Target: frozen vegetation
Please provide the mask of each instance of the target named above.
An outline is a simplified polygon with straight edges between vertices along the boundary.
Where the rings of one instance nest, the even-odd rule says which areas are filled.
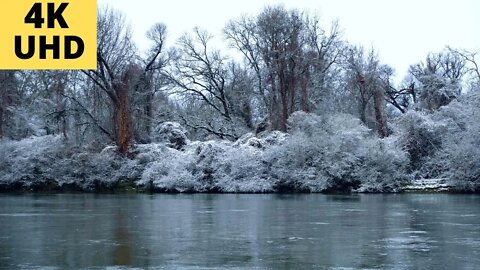
[[[440,188],[448,187],[458,191],[478,191],[480,186],[480,128],[476,115],[480,115],[478,107],[478,95],[470,95],[445,107],[433,114],[412,111],[400,117],[394,126],[393,135],[381,140],[360,122],[358,118],[345,114],[326,116],[297,112],[290,117],[288,123],[288,134],[277,131],[263,133],[258,136],[248,132],[236,141],[219,140],[201,141],[189,141],[185,129],[177,123],[167,122],[160,125],[155,129],[156,142],[147,144],[136,144],[126,156],[118,155],[114,146],[109,146],[98,152],[87,148],[72,147],[59,136],[35,136],[19,141],[4,140],[0,144],[0,152],[6,153],[0,157],[0,190],[94,191],[135,190],[151,192],[378,192],[399,192],[405,188],[416,190],[412,185],[418,179],[434,179],[428,182],[425,190],[436,188],[435,179],[440,179]]]
[[[278,5],[266,7],[256,15],[234,17],[224,26],[222,35],[215,38],[205,30],[195,28],[174,42],[167,40],[167,26],[161,23],[154,24],[147,34],[151,47],[145,52],[138,51],[124,15],[110,8],[100,9],[98,15],[97,70],[0,70],[0,191],[90,191],[94,192],[124,190],[152,192],[396,192],[417,190],[480,192],[480,88],[479,53],[448,47],[439,52],[429,53],[424,60],[410,66],[408,73],[400,83],[395,83],[394,69],[382,63],[377,52],[350,43],[343,36],[338,22],[326,25],[315,15]],[[222,41],[236,53],[215,48]]]

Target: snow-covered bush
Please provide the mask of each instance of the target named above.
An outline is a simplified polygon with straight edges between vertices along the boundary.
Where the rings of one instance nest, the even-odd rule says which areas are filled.
[[[302,111],[297,111],[292,114],[289,118],[287,123],[288,131],[291,133],[302,132],[309,136],[313,136],[316,133],[325,128],[326,124],[325,119],[318,115],[314,114],[307,113]]]
[[[144,185],[151,185],[154,190],[181,192],[207,192],[211,191],[226,192],[261,192],[272,191],[271,187],[266,181],[266,176],[262,178],[261,169],[261,163],[257,162],[257,158],[261,156],[261,150],[255,146],[249,145],[247,140],[242,144],[235,144],[223,141],[192,142],[182,151],[166,148],[162,150],[161,156],[147,166],[143,174],[139,184]]]
[[[187,144],[188,140],[186,134],[187,132],[185,128],[178,123],[174,122],[164,122],[155,127],[154,132],[152,137],[154,142],[162,142],[167,144],[168,146],[178,150],[183,148]]]
[[[441,122],[438,122],[431,119],[432,116],[420,111],[410,111],[402,116],[398,123],[400,132],[399,137],[399,143],[408,154],[409,156],[409,170],[421,175],[421,177],[431,177],[431,176],[421,171],[423,165],[433,156],[435,152],[441,148],[442,141],[441,138],[441,134],[445,127]]]
[[[288,138],[289,136],[289,134],[278,131],[273,131],[271,132],[265,133],[264,132],[260,138],[262,143],[262,145],[269,146],[275,146],[275,145],[279,146],[284,144]]]
[[[142,164],[136,159],[131,159],[117,155],[114,147],[108,147],[99,153],[89,152],[84,149],[71,147],[59,136],[43,136],[39,137],[33,137],[19,141],[5,141],[0,144],[0,152],[6,154],[0,156],[0,183],[7,185],[16,185],[18,189],[29,190],[43,189],[52,190],[61,189],[69,185],[74,189],[97,191],[112,188],[121,182],[133,180],[139,178],[143,169]]]
[[[356,118],[350,115],[321,116],[298,112],[289,119],[289,134],[275,131],[257,137],[250,133],[243,136],[235,142],[225,141],[190,141],[179,150],[172,148],[171,141],[132,146],[128,156],[119,156],[114,146],[109,146],[98,152],[78,147],[68,147],[62,138],[53,136],[34,137],[20,141],[3,140],[0,144],[0,151],[5,154],[0,156],[0,183],[19,183],[25,189],[34,189],[39,185],[71,186],[81,190],[110,190],[123,185],[156,191],[189,192],[275,192],[283,191],[332,192],[355,190],[365,192],[398,191],[410,181],[409,169],[419,177],[430,177],[448,178],[457,188],[465,190],[478,190],[480,174],[480,125],[476,117],[480,113],[475,100],[471,99],[451,103],[431,114],[412,112],[405,114],[394,127],[394,135],[381,140]],[[412,161],[416,162],[416,169],[412,170]]]
[[[228,192],[273,192],[273,183],[264,159],[264,151],[255,144],[251,144],[253,137],[246,144],[235,147],[228,147],[220,154],[216,168],[212,176],[216,181],[219,191]],[[261,145],[266,144],[260,139],[255,140]]]
[[[429,74],[427,75],[420,76],[421,87],[419,87],[419,95],[423,106],[431,111],[439,109],[440,107],[448,105],[448,104],[459,96],[461,92],[461,87],[458,83],[452,82],[448,80],[444,77],[438,74]]]
[[[193,158],[191,154],[173,149],[162,147],[164,148],[160,148],[159,154],[154,161],[148,164],[144,171],[139,184],[147,186],[151,189],[164,191],[177,192],[195,192],[206,191],[206,187],[201,185],[201,183],[197,182],[192,173]]]
[[[397,143],[398,138],[393,136],[383,139],[375,138],[371,138],[364,141],[362,145],[362,149],[358,164],[355,169],[354,176],[361,181],[361,185],[358,190],[362,192],[376,192],[380,191],[393,192],[401,191],[402,187],[409,183],[410,179],[407,173],[408,157],[407,153],[402,150]]]
[[[444,171],[443,176],[448,179],[457,190],[476,192],[480,191],[480,129],[476,129],[476,133],[472,133],[463,137],[464,140],[462,144],[447,147],[443,156],[446,160],[446,163],[449,169]]]
[[[290,177],[303,184],[306,189],[313,191],[319,191],[330,190],[334,191],[355,189],[359,187],[361,183],[359,179],[354,177],[355,166],[358,162],[358,148],[361,143],[368,135],[368,129],[361,124],[359,120],[349,115],[326,116],[322,121],[319,116],[308,114],[304,114],[305,118],[301,121],[302,125],[297,132],[293,132],[292,139],[286,147],[287,156],[281,159],[281,163],[288,161],[295,165],[296,170],[290,170],[295,174]],[[297,113],[297,118],[289,120],[289,126],[300,126],[293,121],[300,120]],[[306,129],[308,133],[301,131]],[[302,181],[303,176],[307,178]],[[310,121],[309,122],[309,118],[314,118]]]
[[[442,178],[448,180],[449,184],[459,190],[478,191],[480,187],[480,124],[478,120],[480,113],[480,98],[478,93],[468,93],[431,113],[419,111],[410,111],[401,117],[398,123],[398,143],[407,151],[410,161],[409,168],[414,178],[424,178],[431,179]]]
[[[57,160],[61,158],[66,149],[62,140],[59,136],[45,136],[41,137],[32,137],[19,141],[5,141],[0,144],[0,169],[0,182],[7,183],[17,181],[21,181],[29,184],[35,181],[43,181],[52,180],[56,177],[55,172],[52,166]]]
[[[198,145],[195,150],[194,159],[194,165],[192,169],[193,174],[200,182],[208,184],[212,186],[215,185],[215,181],[219,179],[214,178],[214,174],[217,169],[218,165],[221,160],[221,156],[230,145],[230,142],[222,141],[208,141]]]
[[[443,141],[443,150],[433,159],[438,163],[443,165],[442,176],[450,181],[453,186],[458,190],[465,191],[480,191],[480,124],[479,120],[480,112],[480,95],[477,93],[466,94],[459,102],[453,102],[438,112],[440,118],[447,122],[449,127],[442,135]]]
[[[353,189],[364,191],[396,191],[406,180],[405,168],[407,163],[404,152],[393,143],[378,139],[366,127],[361,124],[360,120],[350,115],[339,115],[324,117],[305,113],[297,112],[289,119],[289,126],[292,134],[283,147],[272,148],[268,153],[272,166],[272,177],[278,179],[277,188],[283,189],[313,191],[347,191]]]

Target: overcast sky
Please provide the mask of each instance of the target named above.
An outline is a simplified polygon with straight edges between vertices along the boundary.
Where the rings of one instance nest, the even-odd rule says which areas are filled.
[[[228,20],[238,18],[243,14],[256,15],[267,5],[282,4],[288,8],[293,8],[319,13],[326,27],[333,19],[338,19],[343,30],[344,36],[349,42],[369,48],[373,46],[379,53],[381,60],[394,68],[397,72],[397,80],[403,78],[409,65],[424,59],[428,52],[438,51],[448,45],[474,51],[480,50],[480,1],[476,0],[325,0],[97,0],[100,7],[107,4],[125,13],[128,21],[131,25],[134,38],[140,49],[145,49],[148,45],[145,36],[146,31],[156,22],[161,22],[167,25],[170,40],[171,44],[182,34],[196,26],[202,27],[215,35],[221,35],[222,28]]]

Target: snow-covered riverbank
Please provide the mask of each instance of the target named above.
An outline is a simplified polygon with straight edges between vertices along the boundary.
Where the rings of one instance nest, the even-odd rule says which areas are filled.
[[[414,177],[418,172],[410,172],[408,154],[401,146],[401,137],[394,135],[384,139],[379,138],[361,124],[359,120],[349,115],[337,115],[329,117],[321,117],[304,113],[296,113],[289,120],[289,133],[274,131],[256,135],[249,132],[235,142],[225,140],[191,141],[187,137],[184,129],[178,123],[166,122],[158,128],[155,143],[133,145],[126,156],[119,155],[113,145],[95,150],[93,145],[80,147],[71,145],[60,136],[47,136],[33,137],[19,141],[4,141],[0,143],[0,149],[3,154],[0,158],[0,191],[74,191],[97,192],[123,191],[158,192],[214,192],[237,193],[296,192],[391,192],[414,191],[476,191],[475,182],[420,180],[426,177]]]
[[[119,156],[113,146],[108,146],[97,152],[85,148],[71,147],[59,136],[34,137],[20,141],[3,142],[0,147],[4,153],[0,163],[0,191],[84,191],[90,192],[119,191],[172,192],[246,192],[250,193],[281,192],[398,192],[405,190],[419,190],[406,171],[408,160],[405,153],[394,144],[395,137],[380,139],[372,135],[354,118],[346,115],[323,119],[298,113],[292,120],[291,134],[275,131],[256,136],[249,132],[236,141],[190,141],[177,123],[164,123],[157,143],[133,145],[128,156]]]
[[[112,145],[100,151],[89,151],[84,147],[71,147],[59,136],[32,137],[24,140],[3,142],[0,147],[4,154],[0,162],[0,187],[2,191],[59,190],[101,191],[123,189],[134,189],[159,192],[308,192],[349,191],[354,190],[363,192],[400,191],[402,186],[408,183],[408,178],[404,173],[407,159],[404,153],[393,146],[390,140],[379,140],[356,119],[348,115],[326,118],[299,113],[291,119],[291,133],[269,132],[256,136],[249,132],[235,142],[218,140],[200,141],[189,141],[180,125],[166,122],[159,130],[156,143],[133,145],[128,156],[119,156]]]

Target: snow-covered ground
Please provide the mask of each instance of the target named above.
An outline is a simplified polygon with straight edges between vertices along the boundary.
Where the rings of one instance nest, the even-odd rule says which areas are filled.
[[[60,136],[45,136],[33,137],[19,141],[0,141],[0,191],[102,191],[129,190],[159,192],[247,192],[252,193],[275,192],[392,192],[460,189],[449,181],[430,179],[415,180],[414,172],[409,172],[409,154],[402,148],[401,137],[394,134],[382,140],[361,124],[357,118],[349,115],[337,115],[326,117],[298,112],[289,119],[289,133],[274,131],[256,135],[249,132],[234,142],[225,140],[193,141],[188,139],[185,130],[177,123],[166,122],[156,129],[157,134],[155,143],[133,145],[127,157],[118,155],[114,146],[108,146],[99,151],[93,151],[88,147],[72,146]],[[472,190],[476,189],[474,181],[458,182]],[[438,162],[429,161],[428,168],[438,167]]]
[[[404,187],[404,191],[420,191],[424,192],[422,191],[428,192],[426,191],[439,192],[444,192],[452,190],[454,188],[452,184],[446,179],[417,179],[412,181],[412,183]]]
[[[84,148],[72,147],[59,136],[40,136],[18,141],[5,141],[0,144],[0,151],[5,154],[0,158],[0,185],[2,190],[67,190],[98,191],[131,188],[161,192],[313,192],[336,191],[398,191],[408,179],[401,173],[407,161],[405,155],[391,147],[389,140],[379,140],[356,119],[348,115],[335,116],[327,118],[297,112],[290,120],[290,133],[269,132],[256,136],[250,132],[234,142],[221,140],[201,141],[189,141],[181,125],[167,122],[157,129],[156,143],[134,145],[127,157],[119,156],[112,145],[99,152],[88,151]]]

